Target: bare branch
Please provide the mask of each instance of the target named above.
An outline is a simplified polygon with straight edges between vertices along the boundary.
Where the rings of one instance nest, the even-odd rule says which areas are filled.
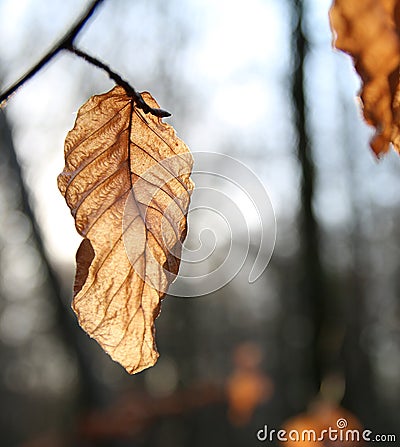
[[[72,45],[74,41],[87,22],[91,18],[97,7],[105,0],[94,0],[91,5],[82,17],[50,51],[28,72],[19,80],[0,95],[0,108],[3,107],[11,95],[17,91],[20,87],[37,73],[49,63],[59,52],[67,47]]]
[[[152,108],[144,101],[142,97],[128,82],[123,79],[109,67],[102,62],[75,47],[74,42],[80,32],[91,17],[97,8],[104,0],[94,0],[91,5],[85,13],[80,19],[46,55],[28,72],[19,80],[0,95],[0,108],[4,106],[9,98],[13,94],[26,82],[43,68],[56,56],[63,50],[67,50],[80,57],[95,66],[104,70],[109,76],[113,80],[119,85],[123,87],[127,93],[133,100],[136,106],[144,111],[158,117],[169,117],[171,114],[165,110]]]

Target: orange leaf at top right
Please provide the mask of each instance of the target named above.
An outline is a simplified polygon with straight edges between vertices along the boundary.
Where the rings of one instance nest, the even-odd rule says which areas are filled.
[[[332,30],[336,37],[335,42],[335,47],[351,55],[356,69],[361,78],[363,83],[360,95],[363,106],[363,111],[366,122],[375,127],[375,134],[371,142],[371,147],[377,156],[386,153],[391,142],[400,153],[400,93],[399,84],[400,54],[400,0],[335,0],[330,11],[330,21]]]

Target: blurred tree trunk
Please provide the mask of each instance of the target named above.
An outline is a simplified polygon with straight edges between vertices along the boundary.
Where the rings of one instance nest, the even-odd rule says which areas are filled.
[[[300,289],[298,293],[297,313],[302,316],[309,327],[307,338],[304,342],[305,350],[310,352],[308,364],[304,365],[304,372],[309,382],[310,398],[317,393],[321,380],[321,360],[320,340],[322,323],[324,316],[324,301],[326,297],[324,287],[324,275],[319,252],[319,230],[313,208],[313,204],[315,189],[315,171],[310,140],[307,130],[307,109],[305,91],[305,69],[304,64],[308,50],[308,43],[302,28],[304,9],[302,0],[294,0],[293,5],[294,28],[293,35],[293,45],[294,69],[292,77],[292,96],[295,128],[297,136],[297,155],[300,165],[301,179],[299,229],[300,248],[298,269]]]
[[[19,199],[16,205],[29,220],[32,226],[32,238],[46,271],[46,286],[49,291],[49,295],[54,298],[54,302],[57,313],[57,323],[58,333],[67,349],[71,351],[76,358],[81,391],[80,396],[80,406],[84,408],[96,405],[101,401],[101,389],[97,380],[87,352],[85,351],[86,337],[79,328],[76,322],[72,317],[72,312],[65,304],[70,298],[66,297],[56,273],[48,259],[43,243],[40,230],[29,200],[27,188],[24,181],[20,165],[17,158],[12,139],[12,134],[4,113],[0,110],[0,134],[1,150],[0,157],[6,164],[12,180],[18,185],[18,191]]]
[[[377,422],[377,415],[386,414],[377,408],[378,404],[371,367],[371,362],[365,348],[361,344],[362,333],[368,328],[367,323],[368,314],[366,306],[366,292],[367,276],[370,271],[367,248],[369,243],[363,234],[361,222],[361,211],[362,197],[359,186],[361,182],[356,173],[356,160],[354,154],[353,147],[361,145],[351,128],[352,118],[350,111],[355,105],[342,98],[342,138],[347,170],[347,181],[352,213],[352,225],[348,243],[351,253],[351,263],[344,286],[346,293],[346,305],[344,322],[346,329],[342,353],[344,368],[346,387],[343,404],[360,417],[362,423],[369,427],[374,427]]]

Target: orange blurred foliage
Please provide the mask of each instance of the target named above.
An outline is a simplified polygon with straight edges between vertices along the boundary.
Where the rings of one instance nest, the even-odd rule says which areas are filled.
[[[332,29],[335,35],[335,46],[353,57],[355,67],[362,80],[363,84],[360,95],[362,100],[364,117],[368,124],[374,126],[376,131],[371,143],[372,148],[376,155],[384,154],[389,149],[389,144],[393,143],[396,150],[400,152],[400,93],[399,84],[400,54],[400,2],[396,0],[335,0],[330,11],[330,20]]]
[[[235,348],[233,355],[234,369],[227,381],[226,390],[228,405],[228,417],[231,423],[236,426],[243,426],[249,423],[254,411],[261,403],[265,402],[271,397],[273,390],[273,384],[270,378],[266,374],[261,371],[260,366],[262,359],[262,352],[259,346],[254,343],[242,343]]]
[[[92,411],[82,418],[78,431],[79,439],[90,441],[103,441],[115,439],[134,439],[162,419],[168,417],[181,415],[219,402],[223,402],[224,398],[223,393],[217,388],[211,384],[197,384],[185,390],[177,391],[169,396],[156,398],[144,393],[130,393],[122,396],[112,405],[105,409]]]
[[[362,426],[356,417],[352,413],[336,404],[327,401],[319,400],[312,405],[308,411],[288,420],[282,427],[286,432],[287,441],[281,443],[286,447],[358,447],[362,445]],[[328,432],[329,428],[334,430],[338,430],[337,439],[330,439]],[[354,439],[350,431],[356,430],[359,435],[360,440]],[[316,438],[308,435],[309,430],[316,434]],[[295,439],[298,434],[298,440],[290,439],[291,437]],[[323,439],[318,439],[321,435],[323,435]],[[293,436],[288,435],[292,432]],[[342,429],[342,435],[339,434]],[[345,432],[349,432],[347,436]]]
[[[44,434],[31,440],[25,442],[18,447],[67,447],[71,445],[70,440],[62,439],[61,435],[57,434],[53,434],[47,433],[49,434]]]

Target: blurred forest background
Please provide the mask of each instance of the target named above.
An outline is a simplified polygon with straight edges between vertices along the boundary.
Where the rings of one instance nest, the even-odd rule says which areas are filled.
[[[300,427],[302,423],[328,415],[334,428],[339,417],[377,433],[400,433],[400,195],[400,159],[393,151],[378,163],[367,145],[372,131],[363,123],[355,96],[360,84],[348,57],[332,50],[328,14],[330,0],[250,0],[246,2],[199,0],[106,0],[79,36],[77,45],[107,63],[139,90],[149,90],[173,117],[169,120],[191,149],[231,154],[254,170],[269,192],[277,218],[277,239],[274,253],[266,272],[253,284],[248,284],[246,275],[240,275],[216,293],[194,299],[166,297],[157,325],[157,343],[161,356],[156,367],[131,377],[79,329],[70,307],[75,255],[79,242],[70,213],[56,187],[56,177],[63,167],[63,141],[80,105],[91,95],[109,90],[113,86],[104,73],[69,54],[62,54],[13,96],[0,120],[0,446],[9,447],[107,446],[111,447],[248,446],[260,444],[255,435],[260,428]],[[0,0],[0,82],[2,91],[30,68],[82,13],[89,1]]]

